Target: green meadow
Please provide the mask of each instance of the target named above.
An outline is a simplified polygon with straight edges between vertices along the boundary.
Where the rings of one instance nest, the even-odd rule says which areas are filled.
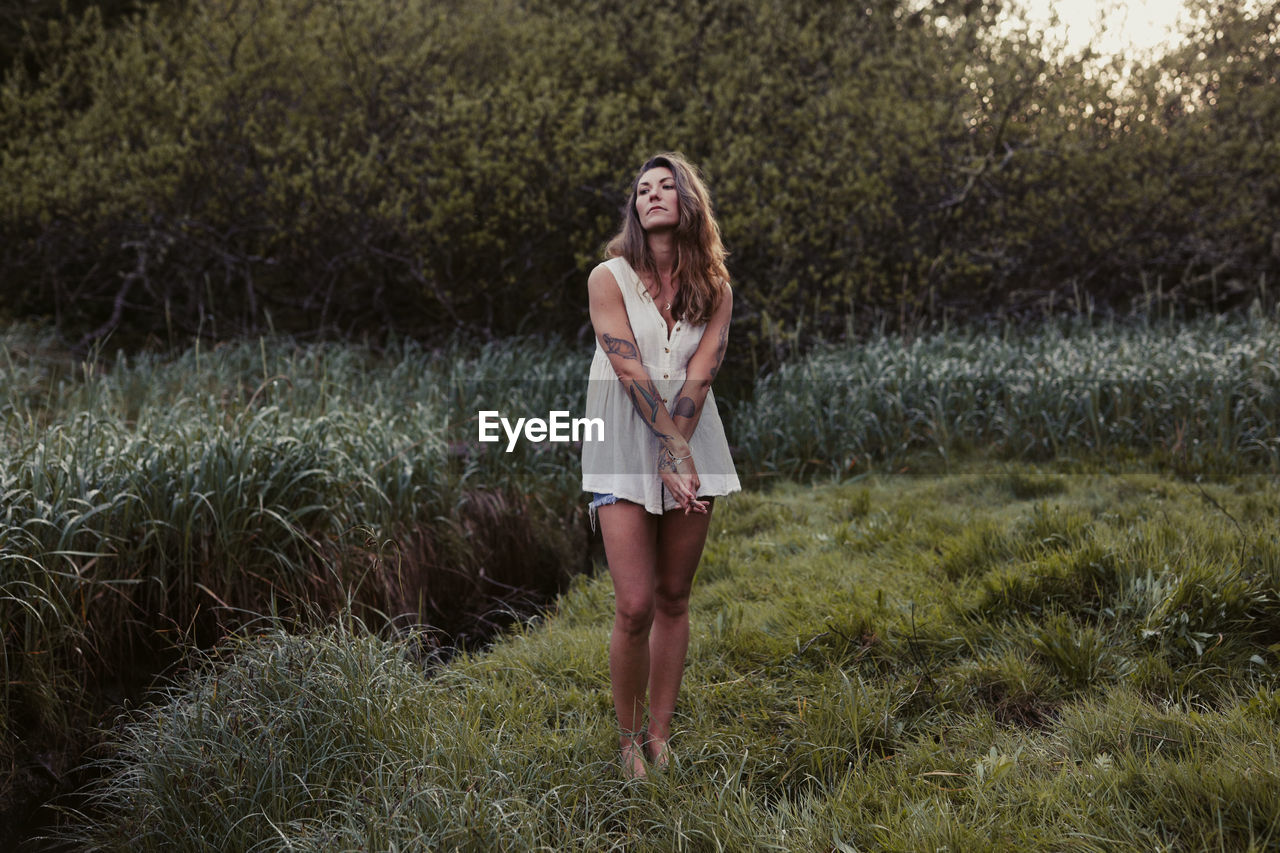
[[[642,784],[624,783],[617,770],[605,657],[611,594],[585,519],[573,446],[523,442],[511,453],[476,441],[476,412],[581,412],[588,351],[553,338],[421,345],[313,344],[272,337],[163,354],[69,356],[50,332],[13,325],[0,338],[0,616],[4,674],[0,706],[0,798],[15,827],[33,820],[76,849],[1042,849],[1266,849],[1280,816],[1274,676],[1280,642],[1280,386],[1276,319],[1257,307],[1247,315],[1186,323],[1054,321],[1032,326],[871,335],[857,343],[824,346],[746,384],[726,384],[721,399],[747,492],[719,503],[694,597],[695,636],[678,720],[677,767]],[[60,794],[56,809],[35,813],[38,801]]]
[[[88,818],[70,833],[85,849],[502,850],[1264,850],[1280,843],[1280,763],[1275,736],[1280,709],[1276,672],[1280,642],[1280,492],[1271,479],[1247,478],[1200,486],[1155,474],[1066,476],[1021,464],[943,476],[887,477],[749,493],[719,504],[693,602],[695,626],[671,769],[642,782],[621,780],[604,647],[612,607],[607,577],[582,578],[543,616],[527,620],[488,650],[435,669],[423,661],[415,636],[372,631],[348,618],[309,634],[259,629],[227,642],[145,709],[117,723]]]

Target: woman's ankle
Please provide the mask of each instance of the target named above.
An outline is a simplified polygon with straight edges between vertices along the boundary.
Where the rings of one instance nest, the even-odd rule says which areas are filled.
[[[646,758],[656,767],[664,768],[669,765],[671,752],[669,745],[669,734],[659,734],[649,730],[644,746]]]
[[[647,737],[643,730],[638,732],[622,732],[620,739],[620,756],[624,778],[633,779],[645,778],[647,774],[647,757],[646,753]]]

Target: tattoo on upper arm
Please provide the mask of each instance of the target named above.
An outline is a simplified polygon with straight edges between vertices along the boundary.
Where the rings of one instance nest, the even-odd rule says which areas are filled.
[[[714,379],[720,369],[727,347],[727,342],[729,329],[729,325],[727,322],[721,329],[717,346],[716,359],[714,367],[710,371],[711,377]]]
[[[681,417],[692,418],[696,413],[696,406],[692,398],[685,396],[681,396],[675,403],[672,410],[673,417]]]
[[[615,337],[605,332],[602,336],[604,345],[604,349],[607,354],[616,354],[625,359],[632,360],[639,360],[638,350],[635,344],[629,339]]]

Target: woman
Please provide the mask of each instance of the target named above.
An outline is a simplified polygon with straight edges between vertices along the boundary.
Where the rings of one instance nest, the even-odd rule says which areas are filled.
[[[667,153],[650,158],[639,171],[624,209],[622,228],[606,248],[607,261],[594,268],[588,280],[590,314],[597,341],[587,399],[587,415],[605,420],[605,441],[583,444],[583,488],[594,493],[590,511],[598,518],[615,593],[615,616],[609,648],[612,694],[619,727],[623,773],[629,777],[645,776],[647,761],[662,767],[669,761],[670,727],[689,642],[688,599],[709,526],[713,497],[740,489],[710,386],[724,358],[732,308],[724,250],[707,191],[695,169],[680,155]]]

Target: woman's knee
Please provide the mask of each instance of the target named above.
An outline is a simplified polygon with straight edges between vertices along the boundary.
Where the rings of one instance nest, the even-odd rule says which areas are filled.
[[[660,584],[655,596],[655,608],[665,617],[681,617],[688,613],[690,591],[689,587],[677,588],[664,588]]]
[[[627,635],[636,636],[647,634],[652,625],[655,613],[655,603],[653,599],[639,599],[635,600],[618,600],[615,605],[615,624],[617,628]]]

